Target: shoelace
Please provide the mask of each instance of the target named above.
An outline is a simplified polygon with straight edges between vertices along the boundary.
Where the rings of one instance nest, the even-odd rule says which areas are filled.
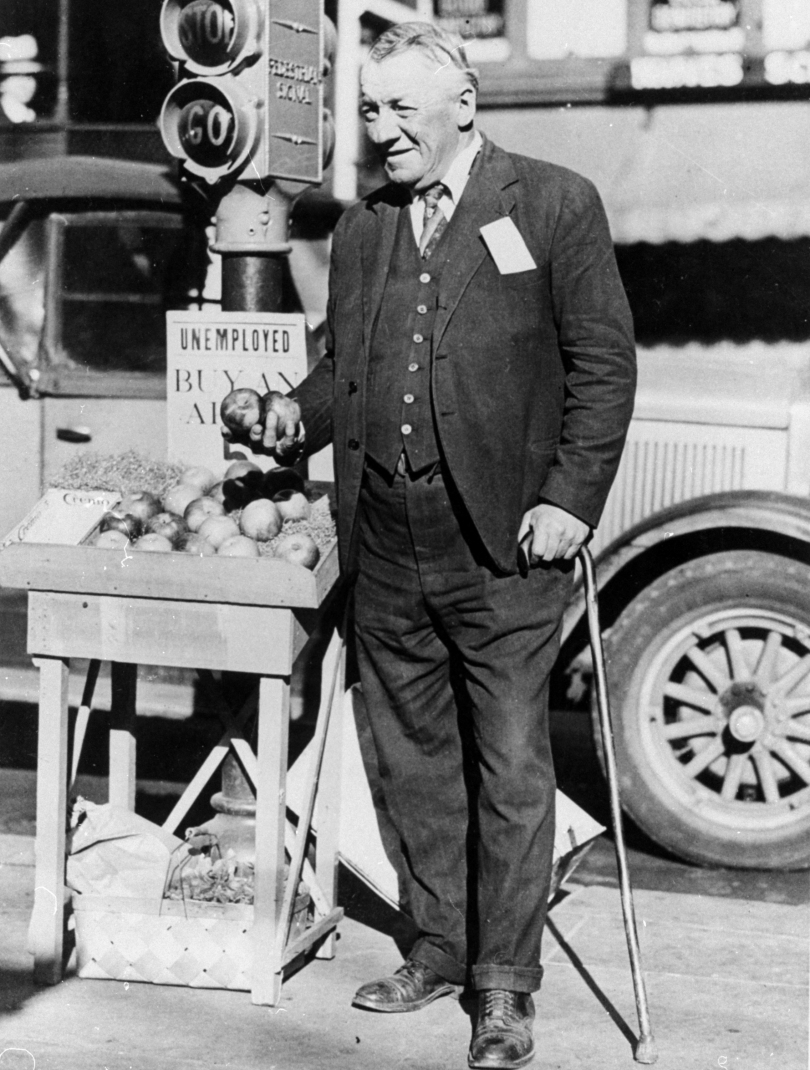
[[[508,1024],[517,1020],[518,1016],[516,1010],[516,994],[510,991],[493,989],[494,990],[485,990],[482,1013],[485,1018],[497,1018]]]

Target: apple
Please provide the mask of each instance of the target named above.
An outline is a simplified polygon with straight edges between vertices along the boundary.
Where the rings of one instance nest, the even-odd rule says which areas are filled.
[[[230,510],[241,507],[262,496],[263,474],[260,470],[249,469],[234,477],[225,478],[222,485],[222,495],[226,509]]]
[[[240,534],[239,528],[235,520],[226,516],[212,516],[205,520],[199,530],[198,534],[209,542],[217,549],[226,539]]]
[[[117,511],[133,515],[144,525],[153,516],[161,511],[161,505],[159,499],[148,491],[136,491],[125,496],[116,508]]]
[[[189,532],[181,537],[176,548],[185,553],[204,557],[215,556],[217,552],[215,547],[198,533]]]
[[[186,508],[183,518],[190,531],[197,532],[208,517],[225,515],[225,505],[213,498],[203,496],[193,500]]]
[[[222,422],[235,437],[243,440],[248,438],[250,430],[254,425],[261,423],[262,415],[261,397],[255,390],[248,388],[239,388],[230,392],[222,401],[220,407],[220,417]]]
[[[132,514],[116,508],[104,514],[100,523],[100,530],[104,532],[111,530],[119,531],[131,539],[136,539],[142,532],[142,522]]]
[[[304,533],[292,533],[280,539],[274,546],[274,555],[292,564],[299,565],[313,570],[320,557],[320,552],[314,540],[308,535]]]
[[[273,499],[277,493],[290,489],[301,492],[305,491],[305,482],[302,476],[292,468],[286,467],[277,467],[269,470],[264,474],[262,492],[265,497]]]
[[[181,537],[189,531],[188,526],[182,517],[170,512],[161,512],[152,517],[147,523],[146,532],[161,535],[169,539],[175,545]]]
[[[101,532],[98,536],[95,542],[95,546],[100,548],[119,549],[129,546],[130,540],[125,532],[114,528],[109,528]]]
[[[202,495],[207,494],[210,489],[217,483],[217,478],[211,470],[204,466],[195,466],[184,471],[181,476],[181,483],[198,486]]]
[[[133,549],[148,552],[170,552],[173,548],[172,542],[164,536],[159,534],[150,533],[143,536],[135,542]]]
[[[167,512],[182,516],[190,502],[200,497],[200,491],[199,487],[193,484],[189,484],[179,483],[170,489],[166,494],[163,501],[163,508]]]
[[[276,494],[272,500],[276,506],[283,520],[297,521],[310,519],[311,511],[310,502],[302,492],[291,489],[287,489]]]
[[[251,472],[262,472],[261,468],[253,462],[245,460],[239,460],[231,463],[226,470],[223,477],[224,480],[235,479],[239,479]]]
[[[231,557],[248,557],[255,558],[260,556],[260,552],[256,542],[252,539],[243,535],[235,535],[225,540],[219,547],[217,551],[218,556]]]
[[[280,513],[275,503],[265,498],[254,501],[245,506],[240,519],[241,532],[247,537],[261,541],[267,541],[275,537],[281,530],[283,521]]]

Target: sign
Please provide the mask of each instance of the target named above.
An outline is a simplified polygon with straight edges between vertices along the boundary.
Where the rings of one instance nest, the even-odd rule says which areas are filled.
[[[78,545],[96,528],[105,513],[111,509],[122,497],[116,492],[49,489],[29,513],[4,539],[1,549],[15,543]]]
[[[169,461],[192,465],[205,465],[218,474],[235,459],[251,460],[265,470],[274,466],[272,458],[253,453],[247,445],[227,444],[221,436],[220,403],[227,394],[238,388],[252,388],[262,395],[273,389],[287,394],[308,374],[304,314],[227,312],[173,311],[167,313],[167,408]]]
[[[509,56],[509,48],[505,33],[505,0],[433,0],[434,20],[443,30],[460,35],[464,40],[465,50],[471,62],[504,60]]]
[[[179,64],[179,80],[164,101],[160,122],[162,136],[170,154],[183,161],[187,170],[213,184],[225,176],[242,174],[248,179],[283,178],[320,184],[323,165],[323,127],[324,19],[320,0],[164,0],[161,15],[161,32],[165,48]]]

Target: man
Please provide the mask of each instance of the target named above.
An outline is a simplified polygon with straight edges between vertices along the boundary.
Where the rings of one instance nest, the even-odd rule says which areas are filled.
[[[383,1012],[413,1011],[467,983],[478,991],[478,1016],[468,1058],[470,1067],[522,1067],[534,1056],[532,992],[541,986],[540,950],[552,861],[555,786],[547,725],[548,678],[558,651],[561,616],[571,590],[573,559],[595,526],[616,470],[632,410],[635,374],[632,326],[600,200],[588,181],[559,167],[505,153],[474,130],[477,81],[458,40],[425,23],[395,26],[378,40],[362,70],[362,110],[368,136],[379,151],[390,183],[344,213],[334,235],[326,357],[290,398],[274,397],[265,419],[262,442],[282,456],[306,434],[306,449],[316,451],[333,435],[338,493],[338,525],[342,570],[354,580],[358,664],[389,812],[402,842],[402,894],[421,934],[407,961],[393,976],[361,986],[354,1005]]]

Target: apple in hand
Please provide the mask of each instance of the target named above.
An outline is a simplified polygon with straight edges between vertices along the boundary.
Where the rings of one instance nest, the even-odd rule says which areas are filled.
[[[124,497],[117,507],[117,511],[133,515],[144,525],[153,516],[161,511],[161,504],[157,497],[148,491],[135,491]]]
[[[292,564],[300,565],[313,570],[319,559],[320,553],[317,544],[310,536],[304,533],[292,533],[280,539],[274,546],[274,555]]]
[[[220,407],[220,419],[235,440],[246,441],[250,439],[250,429],[262,421],[262,400],[257,391],[249,388],[239,388],[230,392],[222,401]]]

